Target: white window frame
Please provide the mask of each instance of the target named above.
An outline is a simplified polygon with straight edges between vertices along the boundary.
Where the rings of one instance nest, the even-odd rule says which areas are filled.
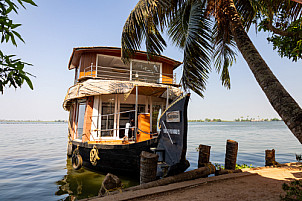
[[[118,97],[117,94],[111,94],[114,95],[115,100],[114,101],[114,105],[115,103],[114,108],[115,108],[114,110],[114,114],[115,112],[114,117],[113,136],[111,137],[102,137],[101,132],[100,130],[100,134],[98,140],[112,140],[119,139],[118,137],[118,133],[116,129],[117,129],[117,114],[116,114],[117,109],[118,105],[117,107],[118,102],[117,101]],[[100,95],[99,98],[99,105],[98,112],[97,112],[99,116],[100,116],[98,125],[98,129],[101,130],[102,112],[101,113],[102,109],[103,100],[102,95]]]

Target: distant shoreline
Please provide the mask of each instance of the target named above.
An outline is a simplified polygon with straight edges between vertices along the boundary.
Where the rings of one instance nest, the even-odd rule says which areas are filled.
[[[211,119],[203,120],[188,120],[188,122],[266,122],[279,121],[283,121],[281,120],[276,118],[274,119],[256,120],[252,119],[250,120],[237,120],[239,119],[233,120],[227,120],[215,119],[209,120]],[[17,123],[51,123],[68,123],[68,121],[66,120],[53,120],[49,121],[39,120],[0,120],[0,122]]]
[[[65,120],[54,120],[50,121],[36,120],[0,120],[0,122],[16,123],[66,123],[69,121]]]
[[[212,120],[188,120],[188,122],[270,122],[283,121],[279,119],[273,119],[257,120],[253,119],[249,120],[224,120],[218,119],[214,119]]]

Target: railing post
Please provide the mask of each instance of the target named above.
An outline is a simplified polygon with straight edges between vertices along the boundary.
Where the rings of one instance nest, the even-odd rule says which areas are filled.
[[[93,63],[91,63],[91,70],[90,74],[92,77],[93,67]]]
[[[130,82],[132,79],[132,61],[130,61]]]
[[[136,85],[136,95],[135,110],[135,140],[137,140],[137,128],[138,124],[137,126],[138,121],[137,123],[138,119],[138,85]]]
[[[169,88],[168,86],[166,92],[167,92],[167,96],[166,99],[167,97],[166,102],[166,110],[168,108],[169,102]]]
[[[175,84],[176,82],[176,74],[175,73],[171,75],[174,77],[172,79],[172,83]]]
[[[98,65],[96,63],[96,77],[98,77]]]

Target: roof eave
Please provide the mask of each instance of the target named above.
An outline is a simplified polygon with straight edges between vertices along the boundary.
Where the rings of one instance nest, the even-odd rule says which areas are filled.
[[[73,48],[73,51],[69,60],[68,67],[69,70],[71,70],[77,67],[77,66],[73,64],[73,60],[76,53],[78,51],[83,50],[81,51],[90,50],[98,50],[96,49],[103,50],[107,50],[105,49],[112,50],[121,50],[121,48],[115,47],[98,46],[96,47],[79,47]],[[171,63],[172,63],[173,67],[173,70],[180,66],[183,63],[165,56],[159,55],[160,58],[166,60]],[[141,54],[145,54],[148,52],[137,50],[136,53]]]

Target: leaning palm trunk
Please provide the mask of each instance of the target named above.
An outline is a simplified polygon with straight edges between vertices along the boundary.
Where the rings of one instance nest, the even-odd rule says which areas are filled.
[[[266,96],[275,110],[280,116],[285,123],[298,140],[302,143],[302,109],[285,89],[278,80],[270,69],[257,50],[254,46],[243,27],[237,11],[235,6],[233,0],[227,0],[225,6],[225,11],[231,20],[232,32],[238,48],[248,64],[258,83],[264,92]]]

